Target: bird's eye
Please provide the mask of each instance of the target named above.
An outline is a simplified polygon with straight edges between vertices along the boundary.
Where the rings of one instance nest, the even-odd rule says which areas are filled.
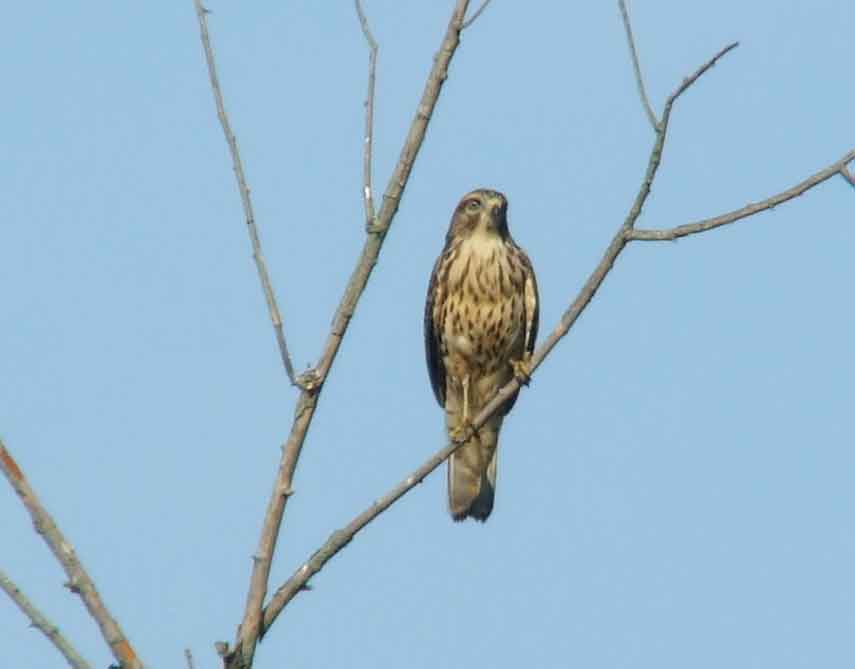
[[[466,205],[467,211],[473,212],[478,211],[481,207],[481,203],[477,200],[469,200]]]

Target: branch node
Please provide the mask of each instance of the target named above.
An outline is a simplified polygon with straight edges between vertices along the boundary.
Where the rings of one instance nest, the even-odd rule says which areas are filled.
[[[388,229],[388,224],[381,224],[377,217],[373,217],[370,222],[366,224],[365,229],[368,234],[376,234],[380,235],[385,234]]]
[[[321,375],[315,368],[311,368],[296,377],[295,384],[305,392],[308,393],[312,393],[319,388],[321,381]]]

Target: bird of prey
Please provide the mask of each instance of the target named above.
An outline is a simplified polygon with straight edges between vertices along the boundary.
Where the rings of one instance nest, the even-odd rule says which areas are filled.
[[[534,347],[539,317],[537,284],[530,260],[510,235],[507,218],[507,199],[495,190],[477,189],[464,196],[453,213],[444,248],[433,269],[426,301],[424,326],[427,364],[434,394],[445,411],[447,432],[452,439],[462,436],[472,420],[501,387],[515,376],[523,383],[528,382],[528,362]],[[449,513],[456,522],[469,517],[484,522],[492,511],[496,482],[498,436],[504,418],[516,401],[516,393],[450,457],[448,468]]]

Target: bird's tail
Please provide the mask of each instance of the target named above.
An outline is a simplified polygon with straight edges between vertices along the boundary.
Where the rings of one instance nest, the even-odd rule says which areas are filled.
[[[497,455],[498,436],[503,418],[494,416],[457,450],[449,457],[448,474],[449,509],[453,520],[458,521],[470,516],[482,522],[487,519],[493,508],[496,483]],[[449,432],[458,427],[459,415],[449,413],[446,418]]]

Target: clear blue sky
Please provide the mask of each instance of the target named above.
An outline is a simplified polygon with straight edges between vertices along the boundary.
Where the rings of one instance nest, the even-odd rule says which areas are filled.
[[[445,509],[445,475],[437,472],[356,539],[289,608],[260,647],[257,667],[511,667],[790,668],[852,665],[855,622],[855,453],[853,442],[855,191],[838,178],[769,214],[677,243],[630,246],[594,301],[521,397],[502,433],[497,506],[487,525],[452,524]],[[0,26],[4,96],[0,170],[0,433],[73,543],[143,658],[151,667],[180,667],[188,645],[202,668],[217,667],[213,641],[232,639],[243,608],[253,550],[296,395],[282,370],[259,288],[226,148],[215,116],[191,1],[151,3],[11,3]],[[301,461],[271,581],[277,586],[329,535],[443,445],[442,413],[434,401],[423,360],[422,309],[428,277],[458,196],[477,186],[497,187],[509,196],[511,229],[536,266],[541,292],[541,331],[550,330],[595,264],[636,193],[653,138],[638,101],[616,2],[529,4],[498,0],[464,36],[403,204],[328,383]],[[855,144],[852,66],[855,5],[844,0],[666,3],[635,1],[631,8],[650,93],[656,108],[679,81],[730,40],[743,43],[678,103],[663,164],[640,226],[671,226],[724,212],[784,189],[833,161]],[[367,52],[350,2],[231,3],[208,0],[222,82],[253,190],[257,217],[297,367],[314,362],[362,242],[361,151]],[[453,3],[366,1],[380,49],[377,86],[376,183],[385,188]],[[111,663],[100,637],[10,489],[0,488],[1,565],[99,668]],[[61,659],[9,602],[0,597],[0,642],[7,667],[61,667]]]

